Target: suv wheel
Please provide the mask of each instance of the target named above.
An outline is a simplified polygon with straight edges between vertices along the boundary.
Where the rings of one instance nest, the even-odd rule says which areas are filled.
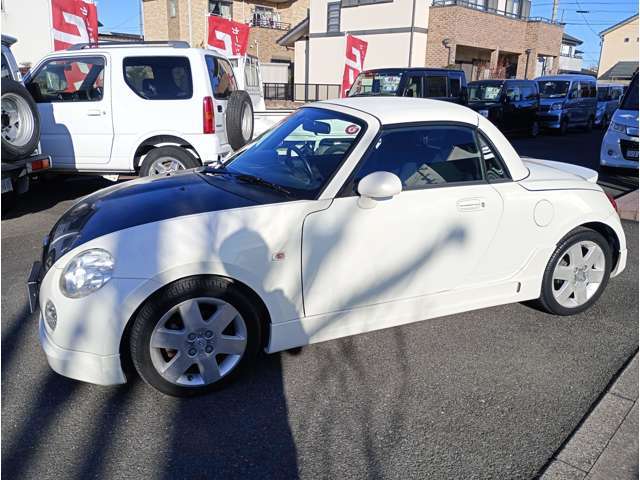
[[[180,170],[198,167],[200,164],[196,158],[184,148],[176,146],[163,146],[151,150],[146,156],[141,166],[139,176],[146,176],[165,175]]]
[[[229,143],[234,150],[239,149],[251,140],[253,136],[254,124],[254,115],[252,103],[248,94],[244,91],[235,91],[230,94],[226,111],[226,125],[227,135]]]
[[[10,161],[18,160],[31,154],[38,145],[40,133],[40,121],[35,102],[25,87],[20,83],[6,76],[1,83],[2,94],[1,99],[1,120],[2,124],[1,131],[2,135],[1,142],[3,159]]]
[[[561,120],[561,122],[559,132],[560,135],[565,135],[568,131],[569,127],[569,123],[568,119],[565,118]]]
[[[591,132],[593,128],[594,120],[594,118],[590,116],[587,122],[584,127],[584,131],[587,132]]]
[[[538,136],[540,131],[539,123],[536,121],[535,120],[531,126],[530,131],[529,133],[530,137],[534,138]]]

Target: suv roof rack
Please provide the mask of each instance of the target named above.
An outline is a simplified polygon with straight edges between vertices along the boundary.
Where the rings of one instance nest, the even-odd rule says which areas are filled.
[[[99,48],[105,46],[124,46],[122,47],[130,46],[167,46],[175,48],[190,48],[188,41],[174,40],[169,40],[165,41],[100,41],[96,43],[80,43],[72,45],[66,49],[72,51],[93,48]]]

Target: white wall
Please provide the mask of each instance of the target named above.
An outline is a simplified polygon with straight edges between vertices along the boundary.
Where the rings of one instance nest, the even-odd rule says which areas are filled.
[[[19,65],[25,63],[29,63],[33,65],[45,55],[53,51],[53,41],[51,31],[51,0],[3,0],[4,9],[1,14],[2,28],[2,33],[11,35],[17,38],[18,42],[11,47],[13,53]]]
[[[583,59],[579,58],[560,56],[559,59],[559,69],[561,70],[576,71],[580,71],[582,68],[582,60]]]

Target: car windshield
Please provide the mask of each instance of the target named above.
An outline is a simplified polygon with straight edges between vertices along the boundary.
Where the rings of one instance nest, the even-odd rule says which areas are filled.
[[[569,90],[570,82],[568,81],[538,81],[539,89],[541,98],[562,98],[566,96]]]
[[[364,72],[360,73],[349,91],[348,96],[385,95],[392,96],[396,96],[402,77],[402,71],[395,72]]]
[[[624,96],[620,106],[620,110],[633,110],[637,111],[639,108],[638,81],[638,77],[639,76],[635,75]]]
[[[468,97],[470,102],[482,101],[489,102],[495,102],[499,101],[502,89],[502,84],[498,83],[486,84],[481,83],[477,84],[471,83],[468,87]]]
[[[225,174],[240,176],[244,179],[251,178],[255,184],[267,185],[298,198],[313,199],[319,194],[340,166],[353,145],[358,142],[366,127],[362,120],[335,111],[315,108],[302,108],[288,117],[276,127],[268,131],[227,159],[219,171],[214,169],[213,174]]]

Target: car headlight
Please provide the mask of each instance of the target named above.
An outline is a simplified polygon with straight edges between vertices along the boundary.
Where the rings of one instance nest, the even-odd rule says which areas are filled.
[[[489,117],[489,111],[485,109],[483,109],[478,111],[479,114],[487,118]]]
[[[611,122],[610,128],[614,131],[621,133],[626,133],[626,130],[625,125],[620,124],[615,122]]]
[[[551,105],[550,110],[561,110],[562,108],[562,103],[555,103]]]
[[[90,249],[79,254],[72,258],[63,270],[60,280],[60,289],[65,296],[72,298],[78,298],[83,297],[99,289],[107,283],[112,277],[114,262],[113,258],[109,252],[101,249]]]

